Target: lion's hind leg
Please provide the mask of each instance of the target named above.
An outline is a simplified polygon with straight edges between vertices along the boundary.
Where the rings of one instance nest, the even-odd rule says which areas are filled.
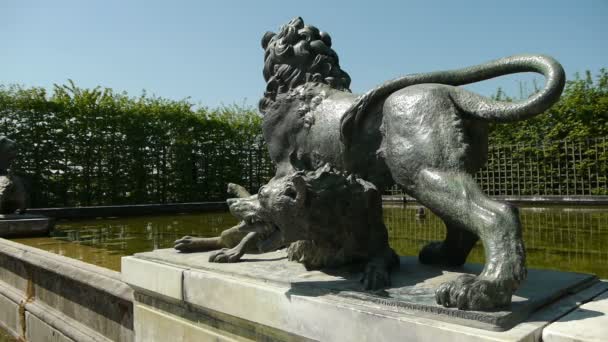
[[[453,281],[441,285],[436,291],[436,299],[439,304],[449,307],[472,310],[489,310],[510,304],[512,295],[526,275],[525,260],[525,253],[517,210],[510,205],[494,201],[485,196],[472,177],[464,172],[451,171],[447,172],[428,169],[423,169],[418,174],[413,184],[407,191],[425,205],[430,208],[449,225],[461,227],[478,236],[483,242],[487,263],[479,276],[464,275]]]

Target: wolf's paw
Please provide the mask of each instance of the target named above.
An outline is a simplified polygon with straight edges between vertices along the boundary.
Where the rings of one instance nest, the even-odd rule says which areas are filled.
[[[438,287],[435,293],[437,303],[446,307],[456,307],[462,310],[490,310],[506,306],[511,302],[512,291],[504,285],[504,281],[502,286],[498,281],[480,278],[472,275],[465,274],[452,281],[444,283]]]
[[[196,243],[200,238],[193,237],[189,236],[184,236],[174,242],[174,248],[180,251],[184,252],[191,251],[197,248],[197,243]]]
[[[230,249],[226,248],[221,249],[210,254],[209,258],[209,262],[222,263],[233,263],[238,262],[241,258],[243,254],[240,250],[233,248]]]

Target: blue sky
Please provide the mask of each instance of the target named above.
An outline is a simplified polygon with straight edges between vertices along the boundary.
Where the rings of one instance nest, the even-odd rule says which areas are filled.
[[[105,86],[137,96],[144,89],[149,93],[173,99],[190,98],[192,102],[212,107],[232,103],[255,105],[263,90],[261,36],[267,30],[275,30],[295,16],[302,16],[304,21],[330,33],[342,67],[351,75],[353,92],[361,93],[385,80],[405,74],[462,67],[517,53],[540,53],[552,55],[564,65],[568,77],[588,69],[595,73],[602,67],[608,67],[608,0],[582,1],[543,0],[475,1],[404,1],[231,1],[139,1],[63,1],[1,0],[0,9],[0,84],[14,83],[51,88],[53,83],[64,83],[70,78],[83,87]],[[531,86],[532,75],[523,74],[480,83],[468,88],[485,95],[494,94],[499,86],[517,97],[521,80]]]

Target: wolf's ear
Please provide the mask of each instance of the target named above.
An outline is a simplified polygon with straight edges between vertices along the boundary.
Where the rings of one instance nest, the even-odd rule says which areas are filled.
[[[267,47],[270,41],[276,34],[272,32],[268,31],[263,35],[261,42],[261,44],[263,49],[266,50]]]
[[[306,182],[303,177],[304,176],[298,175],[297,174],[292,180],[296,193],[296,199],[295,197],[296,204],[300,207],[304,206],[305,200],[306,202],[307,190]]]

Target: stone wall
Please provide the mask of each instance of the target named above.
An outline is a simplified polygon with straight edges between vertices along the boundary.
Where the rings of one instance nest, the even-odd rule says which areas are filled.
[[[133,341],[133,290],[122,281],[120,273],[9,241],[0,238],[0,326],[14,336],[23,340],[36,341]]]
[[[187,213],[196,213],[214,211],[227,211],[228,209],[226,202],[193,202],[191,203],[153,204],[125,205],[99,206],[79,207],[43,208],[36,208],[28,209],[28,213],[47,216],[56,219],[77,219],[101,217],[119,217],[149,215]]]
[[[395,340],[428,341],[458,340],[465,341],[604,341],[608,330],[608,282],[601,282],[571,290],[560,299],[542,307],[523,322],[504,333],[467,325],[460,319],[425,311],[376,302],[363,302],[361,297],[341,296],[333,291],[312,290],[308,287],[327,284],[333,288],[339,284],[335,281],[358,284],[358,278],[349,279],[319,272],[306,272],[301,264],[288,262],[277,252],[264,255],[247,256],[250,261],[262,258],[265,262],[233,264],[209,264],[204,254],[183,255],[169,249],[123,257],[123,274],[5,240],[0,238],[0,327],[21,341],[139,341],[143,342],[166,341],[389,341]],[[393,286],[432,283],[413,258],[401,269],[402,277],[394,275]],[[544,270],[531,271],[528,286],[535,278],[554,283]],[[539,294],[545,295],[547,287],[541,287]],[[530,298],[523,291],[520,299]],[[450,276],[440,271],[436,276]],[[135,294],[127,282],[135,288]]]

